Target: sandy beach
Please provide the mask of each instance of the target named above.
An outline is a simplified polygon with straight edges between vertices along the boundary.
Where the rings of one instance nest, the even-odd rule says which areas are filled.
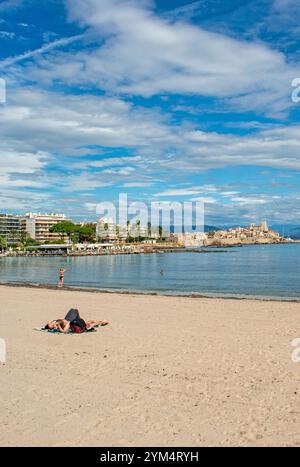
[[[110,294],[24,288],[0,287],[0,337],[6,340],[7,360],[5,365],[0,365],[0,446],[239,446],[300,445],[300,363],[293,363],[291,341],[300,336],[300,304],[268,301],[214,299]],[[34,331],[34,327],[43,325],[47,320],[63,317],[70,307],[77,307],[85,319],[108,319],[112,325],[101,328],[95,333],[80,335],[56,335]]]

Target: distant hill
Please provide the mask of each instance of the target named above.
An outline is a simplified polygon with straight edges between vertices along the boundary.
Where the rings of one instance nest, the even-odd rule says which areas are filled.
[[[287,236],[295,240],[299,240],[300,238],[300,227],[298,227],[294,229],[289,232],[289,236],[288,234]]]
[[[211,226],[209,225],[204,225],[204,232],[214,231],[221,230],[222,230],[222,227]]]
[[[222,227],[218,227],[209,225],[204,225],[204,232],[206,232],[220,230],[222,229]],[[186,232],[197,231],[197,228],[195,226],[188,228],[187,226],[186,228]],[[171,226],[171,233],[174,233],[175,229],[174,226]]]
[[[286,237],[290,237],[293,239],[300,239],[300,227],[299,225],[291,224],[277,224],[270,226],[270,228],[278,232],[282,236]]]

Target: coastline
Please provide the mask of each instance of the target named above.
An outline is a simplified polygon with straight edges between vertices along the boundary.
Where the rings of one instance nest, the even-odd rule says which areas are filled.
[[[44,258],[59,257],[63,258],[88,257],[126,256],[131,255],[149,255],[183,253],[208,254],[211,253],[226,253],[231,249],[255,246],[280,245],[299,244],[300,240],[286,240],[284,241],[249,241],[227,242],[215,243],[213,242],[191,247],[181,246],[176,246],[172,247],[168,246],[156,245],[151,247],[139,244],[132,247],[132,250],[123,250],[91,251],[69,252],[59,253],[54,250],[57,250],[59,245],[49,245],[49,249],[54,248],[53,252],[43,252],[42,250],[31,254],[29,250],[25,252],[15,252],[0,253],[0,258],[20,257],[29,258],[43,257]],[[46,249],[43,245],[39,248]],[[67,245],[61,245],[65,249]]]
[[[193,299],[189,297],[150,296],[24,287],[0,286],[0,329],[7,346],[7,362],[0,366],[1,427],[0,446],[250,446],[290,446],[300,445],[298,417],[299,365],[292,361],[292,340],[299,337],[299,303],[268,302],[251,300]],[[70,307],[77,307],[85,319],[108,319],[111,324],[91,334],[68,336],[36,332],[32,329],[64,314]]]
[[[271,297],[267,296],[243,295],[234,294],[230,295],[221,294],[207,294],[192,292],[194,293],[163,293],[160,291],[147,291],[127,290],[111,289],[89,288],[90,287],[65,286],[61,289],[57,285],[47,284],[40,284],[21,282],[12,283],[0,282],[0,287],[23,288],[35,289],[54,290],[58,292],[81,292],[95,294],[113,294],[120,295],[147,296],[151,297],[151,296],[175,298],[207,299],[212,300],[239,300],[241,301],[246,300],[268,302],[296,303],[300,303],[300,298],[288,297]]]

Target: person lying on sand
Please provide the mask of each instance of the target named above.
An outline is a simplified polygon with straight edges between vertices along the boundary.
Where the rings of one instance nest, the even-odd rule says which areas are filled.
[[[86,321],[81,318],[78,309],[70,309],[64,319],[58,319],[48,322],[44,328],[44,329],[49,330],[56,330],[62,333],[72,332],[77,333],[81,333],[86,331],[90,329],[95,326],[104,326],[109,324],[109,321],[97,320],[90,320]]]

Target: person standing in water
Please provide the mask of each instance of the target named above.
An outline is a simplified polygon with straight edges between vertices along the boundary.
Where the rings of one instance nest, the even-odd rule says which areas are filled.
[[[64,284],[64,275],[66,271],[64,268],[60,268],[59,273],[59,287],[62,288]]]

